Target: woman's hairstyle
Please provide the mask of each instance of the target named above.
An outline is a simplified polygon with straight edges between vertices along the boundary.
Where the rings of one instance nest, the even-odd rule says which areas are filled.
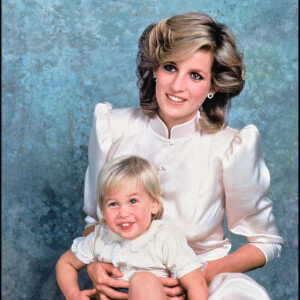
[[[230,107],[230,100],[241,92],[245,84],[244,77],[245,70],[243,60],[243,56],[238,52],[234,35],[225,25],[218,22],[208,15],[200,12],[190,12],[164,19],[157,23],[150,24],[144,31],[139,39],[139,50],[137,56],[137,67],[138,85],[140,92],[140,105],[143,112],[152,118],[157,114],[158,106],[155,93],[155,81],[153,78],[153,70],[157,70],[160,65],[169,61],[176,61],[186,59],[199,49],[203,49],[211,51],[213,57],[211,85],[212,90],[216,91],[212,100],[207,98],[199,109],[201,117],[199,121],[201,128],[207,131],[213,132],[217,131],[227,125],[227,118]]]
[[[142,158],[132,155],[128,155],[115,158],[107,162],[102,168],[98,176],[97,185],[97,196],[99,208],[103,212],[105,200],[111,188],[120,182],[125,179],[132,179],[132,185],[143,185],[146,192],[149,196],[157,200],[159,204],[159,209],[158,213],[152,216],[152,220],[157,219],[161,219],[163,215],[164,208],[161,199],[161,188],[157,172],[150,162]]]

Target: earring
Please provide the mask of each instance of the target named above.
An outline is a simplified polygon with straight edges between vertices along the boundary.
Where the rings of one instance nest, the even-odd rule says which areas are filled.
[[[214,95],[213,93],[208,93],[207,97],[208,99],[212,99]]]
[[[156,83],[156,76],[153,76],[153,79]]]

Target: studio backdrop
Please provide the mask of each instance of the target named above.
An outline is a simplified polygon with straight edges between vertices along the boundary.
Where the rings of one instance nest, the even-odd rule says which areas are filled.
[[[191,11],[200,11],[211,15],[221,22],[227,24],[235,34],[240,51],[244,53],[246,68],[246,85],[241,94],[232,101],[229,126],[239,128],[255,123],[261,134],[265,160],[271,175],[271,187],[267,195],[272,201],[277,224],[285,244],[280,258],[263,268],[248,273],[266,288],[272,299],[285,300],[298,300],[298,131],[298,2],[294,0],[251,0],[247,1],[233,0],[163,0],[4,0],[2,4],[2,272],[2,299],[64,299],[55,280],[55,264],[61,254],[69,248],[74,238],[80,235],[84,227],[83,198],[83,187],[85,171],[87,167],[87,149],[94,108],[98,102],[109,102],[115,107],[139,106],[135,69],[138,38],[147,25],[173,15]],[[84,270],[80,275],[81,286],[90,286]],[[233,251],[244,241],[227,233],[235,244]]]

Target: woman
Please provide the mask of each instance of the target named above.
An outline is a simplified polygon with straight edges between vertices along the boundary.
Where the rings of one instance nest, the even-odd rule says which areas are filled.
[[[228,127],[226,120],[232,98],[240,93],[244,86],[244,68],[242,56],[238,53],[234,36],[225,25],[219,23],[206,14],[193,12],[175,16],[150,25],[145,30],[140,38],[137,65],[138,84],[140,91],[140,108],[112,109],[109,104],[97,104],[95,111],[93,125],[89,143],[89,166],[86,173],[85,186],[84,211],[87,213],[85,235],[91,231],[101,218],[96,202],[96,183],[97,175],[102,165],[113,157],[129,154],[141,156],[151,161],[159,173],[165,210],[164,218],[184,229],[189,243],[197,255],[209,262],[204,273],[209,288],[210,299],[270,299],[263,287],[242,273],[261,267],[280,255],[283,241],[278,233],[272,212],[272,203],[265,195],[269,187],[270,177],[263,158],[259,133],[254,125],[249,125],[239,131]],[[124,295],[110,288],[127,288],[128,284],[108,276],[121,277],[120,271],[107,264],[93,263],[87,267],[87,271],[99,293],[100,299],[128,299]],[[248,242],[233,253],[228,254],[231,247],[231,241],[224,236],[223,221],[226,213],[229,231],[245,236]],[[170,278],[162,280],[169,299],[183,299],[183,289],[176,280]]]

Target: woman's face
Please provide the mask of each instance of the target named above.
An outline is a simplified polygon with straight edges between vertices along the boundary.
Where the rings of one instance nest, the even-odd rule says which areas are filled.
[[[200,49],[189,57],[183,60],[174,62],[167,62],[159,66],[157,70],[153,73],[156,77],[156,96],[159,108],[158,113],[160,117],[165,123],[170,131],[173,126],[187,122],[193,118],[206,98],[209,92],[213,92],[211,89],[211,70],[213,58],[211,51]]]

